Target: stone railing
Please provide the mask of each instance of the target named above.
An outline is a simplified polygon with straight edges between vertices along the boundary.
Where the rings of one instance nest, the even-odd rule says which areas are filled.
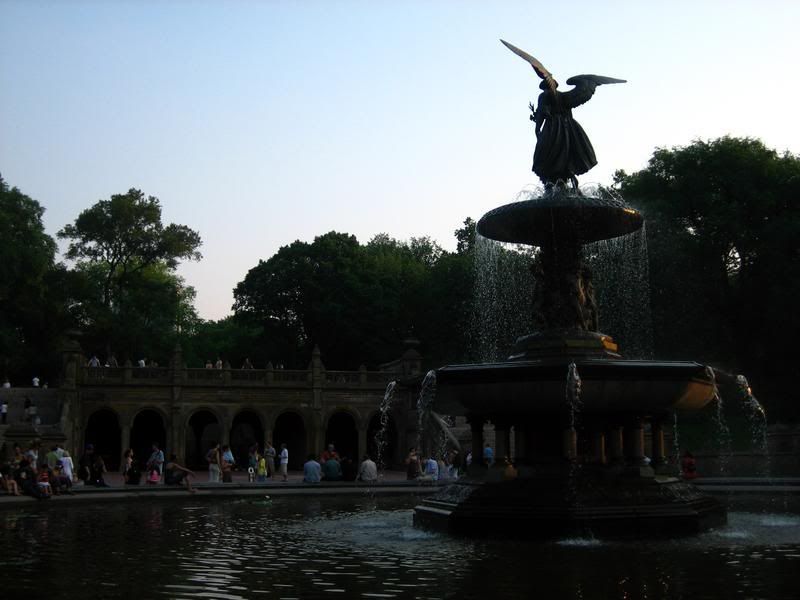
[[[166,367],[93,367],[83,366],[78,369],[78,384],[85,386],[144,385],[170,385],[200,387],[288,387],[315,388],[321,387],[338,388],[363,388],[376,389],[385,387],[388,383],[398,377],[398,373],[387,371],[368,371],[363,368],[357,371],[329,371],[319,367],[305,370],[267,369],[220,369],[192,368],[174,369]]]

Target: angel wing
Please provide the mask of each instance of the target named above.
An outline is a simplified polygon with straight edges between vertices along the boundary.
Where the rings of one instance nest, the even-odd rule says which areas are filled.
[[[500,41],[510,50],[522,58],[531,65],[540,78],[546,81],[552,92],[555,93],[557,85],[551,73],[543,66],[541,62],[531,55],[517,47],[501,39]]]
[[[594,94],[597,86],[605,84],[625,83],[626,80],[603,76],[590,74],[583,74],[570,77],[565,83],[575,86],[574,89],[561,93],[562,101],[571,108],[581,105],[588,101]]]

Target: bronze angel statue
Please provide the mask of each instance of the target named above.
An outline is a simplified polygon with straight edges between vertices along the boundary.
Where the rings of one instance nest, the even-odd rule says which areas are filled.
[[[582,127],[572,116],[572,109],[585,103],[592,98],[598,85],[625,82],[625,80],[590,74],[578,75],[569,78],[566,83],[575,87],[567,92],[557,91],[558,83],[551,74],[536,58],[507,42],[500,41],[513,52],[527,61],[542,80],[539,86],[541,90],[536,107],[529,105],[533,113],[530,119],[534,121],[537,141],[534,153],[532,170],[538,175],[547,188],[569,182],[577,189],[577,176],[585,173],[597,164],[594,150],[588,137]]]

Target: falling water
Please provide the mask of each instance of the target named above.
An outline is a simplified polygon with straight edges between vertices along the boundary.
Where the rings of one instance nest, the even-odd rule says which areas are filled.
[[[575,363],[571,362],[568,367],[566,389],[566,402],[569,409],[569,419],[570,427],[576,428],[576,416],[579,412],[581,404],[580,396],[582,383]]]
[[[714,420],[717,431],[717,435],[719,456],[719,473],[722,477],[727,475],[729,462],[732,452],[732,447],[730,430],[725,419],[723,400],[719,392],[714,371],[711,367],[706,367],[706,372],[710,377],[713,387],[713,391],[716,410]]]
[[[646,231],[644,225],[639,231],[616,238],[596,242],[583,246],[584,258],[592,271],[599,316],[599,330],[615,338],[626,358],[647,359],[652,357],[652,325],[650,303],[649,272]]]
[[[736,382],[742,394],[745,411],[750,427],[752,444],[763,456],[765,461],[760,475],[767,477],[770,473],[770,461],[768,445],[768,431],[766,413],[764,408],[752,393],[752,390],[746,377],[740,374],[736,376]]]
[[[680,473],[681,467],[681,455],[679,434],[678,419],[678,412],[673,410],[673,451],[676,467]]]
[[[534,289],[534,278],[529,268],[536,251],[530,247],[500,243],[478,235],[476,239],[474,270],[475,281],[470,332],[470,352],[473,359],[480,362],[489,362],[506,359],[516,338],[532,331],[532,305]]]
[[[376,455],[375,462],[379,469],[385,469],[383,457],[387,443],[387,432],[389,424],[390,412],[394,399],[394,395],[397,382],[392,380],[387,386],[379,408],[379,418],[380,428],[376,433],[374,437]]]
[[[422,382],[419,396],[417,402],[417,420],[418,418],[417,428],[418,434],[416,447],[418,452],[422,454],[425,429],[430,419],[430,409],[435,398],[436,386],[436,372],[430,369],[426,374]]]
[[[433,455],[438,458],[444,457],[447,449],[448,442],[460,451],[460,444],[450,429],[452,425],[449,417],[440,415],[432,409],[436,391],[436,372],[432,369],[426,375],[422,383],[417,403],[418,429],[417,450],[427,456]],[[429,448],[423,445],[426,441],[430,441]]]

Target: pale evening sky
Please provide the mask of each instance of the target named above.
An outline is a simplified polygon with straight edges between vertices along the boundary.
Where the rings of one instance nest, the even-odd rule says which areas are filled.
[[[643,169],[654,148],[728,135],[759,137],[776,150],[800,153],[800,124],[793,107],[800,94],[798,78],[800,3],[793,1],[551,2],[360,2],[18,1],[0,0],[0,174],[44,205],[46,230],[52,235],[97,200],[135,187],[161,199],[165,221],[185,224],[199,231],[204,241],[202,262],[183,264],[178,271],[197,289],[200,316],[217,319],[230,313],[232,289],[261,258],[266,259],[284,245],[333,230],[355,234],[362,243],[381,231],[399,239],[427,235],[453,249],[453,232],[468,215],[476,219],[537,180],[530,167],[534,138],[527,105],[539,93],[534,72],[499,43],[501,37],[529,51],[546,65],[563,85],[569,75],[592,73],[628,79],[628,84],[601,87],[593,99],[574,113],[593,141],[600,164],[580,181],[608,183],[615,169]]]

